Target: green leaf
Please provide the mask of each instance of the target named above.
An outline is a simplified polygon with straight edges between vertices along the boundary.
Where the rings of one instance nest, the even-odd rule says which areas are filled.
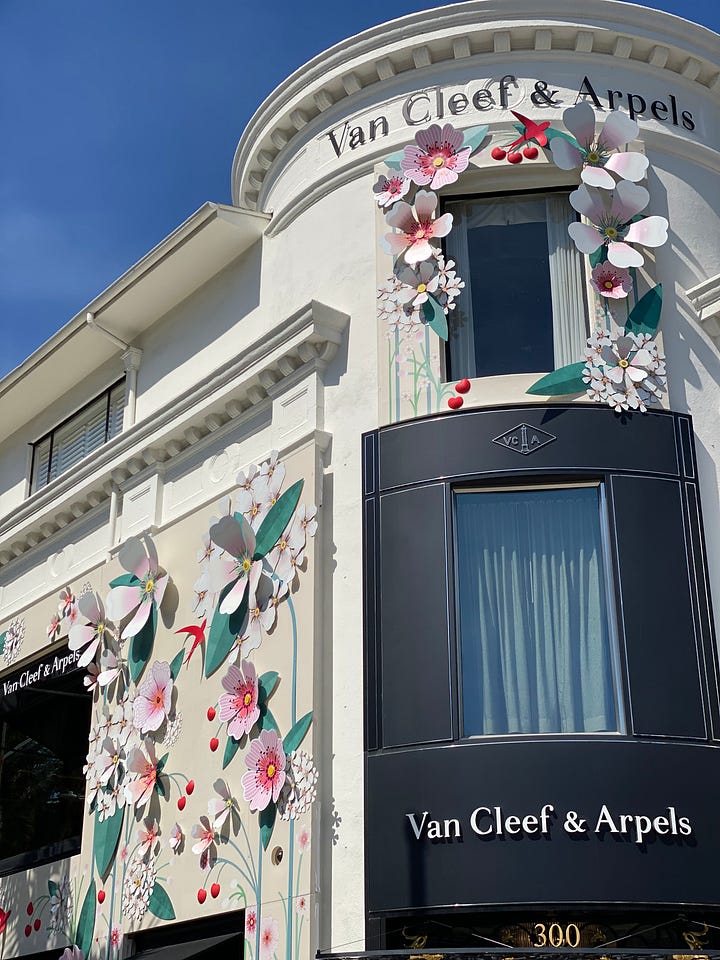
[[[4,631],[0,636],[0,656],[3,653],[7,634],[7,631]]]
[[[265,809],[261,811],[259,815],[260,831],[263,849],[266,850],[270,842],[274,826],[276,814],[276,805],[271,801]]]
[[[589,255],[590,266],[593,268],[598,265],[607,261],[607,248],[605,244],[601,244],[601,246],[595,251]]]
[[[225,769],[235,756],[240,746],[240,742],[231,736],[228,736],[224,752],[222,768]]]
[[[401,161],[404,156],[404,147],[403,149],[389,156],[382,161],[392,170],[401,170]]]
[[[434,297],[429,296],[428,300],[422,305],[423,314],[429,326],[442,340],[447,341],[448,337],[448,328],[446,316],[442,307]]]
[[[534,383],[525,393],[536,395],[547,396],[566,395],[585,391],[586,385],[582,379],[582,372],[587,364],[583,361],[559,368]]]
[[[136,635],[131,638],[128,658],[128,662],[132,679],[136,684],[151,656],[157,627],[158,614],[156,601],[152,600],[150,614],[144,626]]]
[[[258,680],[258,698],[259,702],[266,702],[273,692],[277,683],[279,675],[276,671],[268,671],[260,676]]]
[[[159,883],[155,882],[148,904],[149,911],[158,918],[162,920],[174,920],[176,916],[171,900],[164,888]]]
[[[85,957],[89,957],[92,946],[95,922],[96,906],[96,887],[94,879],[92,879],[85,896],[78,921],[77,929],[75,939],[75,943],[80,949]]]
[[[464,131],[464,137],[463,148],[471,146],[471,155],[477,151],[485,139],[489,128],[487,124],[482,126],[474,127]]]
[[[48,880],[48,887],[49,895],[52,897],[59,893],[59,886],[56,882],[52,880]]]
[[[558,130],[552,127],[549,127],[544,131],[549,143],[556,137],[559,137],[566,140],[580,150],[579,142],[572,136],[564,131]],[[525,128],[519,127],[517,128],[521,130]]]
[[[214,613],[207,642],[205,665],[205,677],[207,678],[219,668],[228,656],[243,625],[247,613],[248,601],[248,592],[246,588],[243,599],[238,609],[230,614],[221,614],[219,608],[225,598],[237,581],[230,583],[221,591],[217,606]]]
[[[280,733],[279,728],[272,713],[264,702],[259,704],[260,714],[257,724],[259,730],[272,730],[279,734]]]
[[[628,316],[625,326],[625,333],[654,335],[657,330],[659,324],[662,305],[662,285],[658,284],[647,292],[635,305]]]
[[[304,481],[300,479],[288,489],[276,502],[272,507],[261,524],[257,534],[254,560],[263,559],[275,545],[290,521],[298,504]]]
[[[156,771],[158,775],[162,772],[169,756],[169,752],[166,752],[162,757],[157,763],[156,767]]]
[[[106,876],[114,859],[122,826],[124,809],[118,808],[113,816],[100,821],[98,811],[96,815],[94,838],[95,860],[98,872],[102,879]]]
[[[313,711],[310,712],[298,720],[283,740],[283,748],[285,753],[288,754],[299,747],[309,728],[313,717]]]
[[[142,582],[139,578],[132,573],[125,573],[115,578],[109,583],[109,587],[112,588],[119,586],[140,586]]]
[[[177,680],[184,658],[184,648],[181,648],[180,650],[173,659],[170,665],[170,669],[173,680]]]

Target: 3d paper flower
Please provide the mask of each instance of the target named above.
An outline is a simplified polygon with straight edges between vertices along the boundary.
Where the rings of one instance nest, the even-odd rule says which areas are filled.
[[[161,726],[170,710],[172,701],[173,681],[169,663],[156,661],[152,666],[151,675],[139,688],[133,703],[133,721],[136,728],[142,733],[155,731]]]
[[[57,613],[52,616],[46,630],[49,643],[52,642],[58,638],[60,634],[61,622],[61,617]]]
[[[629,244],[636,243],[651,247],[658,247],[667,241],[668,220],[659,216],[651,216],[632,222],[634,217],[649,203],[649,194],[644,188],[624,180],[618,183],[614,191],[610,193],[582,185],[570,195],[570,202],[575,210],[590,220],[591,224],[572,222],[567,229],[579,251],[591,255],[603,245],[607,246],[607,258],[616,267],[639,267],[644,263],[644,257]]]
[[[17,617],[11,622],[5,634],[2,650],[5,661],[9,665],[15,662],[19,655],[22,647],[25,635],[25,623],[24,618]]]
[[[95,760],[95,766],[99,779],[103,785],[107,785],[112,782],[116,782],[121,777],[125,760],[125,753],[121,745],[120,745],[108,737],[104,741],[101,749]]]
[[[264,960],[272,960],[277,951],[279,943],[279,922],[273,918],[265,916],[261,921],[260,944],[260,957]]]
[[[563,111],[563,122],[579,143],[577,147],[562,136],[553,137],[550,146],[555,164],[563,170],[570,170],[582,165],[581,179],[588,185],[611,190],[615,188],[616,182],[609,170],[625,180],[637,182],[644,177],[648,166],[647,157],[635,152],[611,152],[638,137],[639,128],[636,122],[617,110],[610,111],[600,132],[595,135],[595,114],[589,103],[583,102]]]
[[[173,852],[177,852],[183,843],[184,835],[180,825],[176,822],[171,830],[169,839],[168,840],[168,844]]]
[[[625,298],[632,289],[632,279],[628,271],[622,268],[612,266],[608,262],[595,265],[591,274],[591,284],[601,296],[616,299]]]
[[[438,290],[439,280],[439,275],[435,258],[422,262],[416,268],[406,267],[398,272],[397,277],[402,286],[396,295],[398,302],[404,305],[407,304],[414,308],[421,306]]]
[[[106,631],[111,632],[107,626],[104,607],[98,593],[86,593],[81,596],[78,602],[79,610],[88,623],[84,625],[77,623],[70,627],[68,644],[69,650],[76,651],[86,648],[78,660],[78,666],[83,667],[87,666],[94,657]]]
[[[317,795],[318,772],[314,765],[312,757],[306,752],[301,750],[295,750],[290,753],[286,767],[286,780],[280,795],[278,803],[278,811],[282,820],[295,820],[309,810]]]
[[[256,671],[251,661],[242,661],[242,669],[232,664],[228,667],[228,673],[223,677],[222,686],[227,692],[219,697],[219,710],[220,720],[228,724],[228,734],[239,741],[244,734],[248,734],[259,717],[260,713],[258,702],[258,684]]]
[[[147,859],[135,853],[128,863],[123,885],[122,906],[122,913],[126,919],[137,921],[141,920],[147,910],[151,894],[155,885],[156,875],[155,863],[153,858]]]
[[[411,265],[426,260],[433,255],[434,248],[429,241],[444,237],[451,231],[453,219],[452,214],[446,213],[435,220],[434,216],[438,200],[437,195],[431,192],[420,190],[416,195],[414,208],[404,201],[399,201],[386,218],[388,225],[398,229],[400,233],[387,233],[385,239],[393,256],[403,256],[406,263]]]
[[[249,771],[242,776],[243,795],[245,800],[249,802],[251,811],[264,810],[272,800],[276,804],[286,777],[285,770],[286,760],[282,742],[274,730],[263,729],[259,737],[251,742],[245,761]]]
[[[237,803],[224,780],[219,779],[214,782],[213,787],[219,795],[217,798],[211,798],[208,802],[208,815],[212,820],[212,825],[214,830],[219,831],[232,813],[234,820],[238,821],[238,814]]]
[[[425,130],[418,131],[415,136],[416,145],[405,146],[401,167],[407,177],[420,186],[429,185],[431,189],[435,190],[457,181],[459,174],[467,168],[472,147],[463,148],[464,138],[462,131],[456,129],[450,124],[444,124],[442,128],[438,124],[433,124]]]
[[[245,630],[241,638],[243,656],[258,648],[262,641],[263,632],[269,631],[275,623],[276,617],[276,606],[271,603],[274,596],[274,584],[280,585],[280,581],[274,581],[263,574],[259,579],[256,589],[250,593],[248,604],[248,617]]]
[[[204,870],[211,866],[216,857],[216,835],[207,817],[201,815],[199,824],[193,826],[191,833],[196,842],[191,848],[193,853],[200,856],[200,868]]]
[[[122,566],[133,577],[132,582],[112,587],[106,602],[107,611],[110,619],[117,623],[133,613],[132,618],[122,631],[121,638],[124,640],[135,636],[142,630],[149,618],[153,607],[160,608],[169,578],[167,574],[161,576],[159,572],[159,564],[153,543],[147,538],[147,553],[142,541],[136,538],[130,538],[121,548],[118,554],[118,558]]]
[[[262,560],[253,560],[256,544],[255,534],[251,526],[244,517],[228,517],[221,518],[210,530],[211,539],[224,550],[230,559],[225,556],[211,559],[208,568],[208,576],[211,588],[215,592],[219,592],[232,583],[232,585],[220,605],[220,612],[224,614],[233,613],[241,604],[249,584],[251,591],[255,589],[262,570]]]
[[[275,546],[270,552],[267,559],[273,568],[276,576],[284,583],[291,584],[295,577],[297,568],[303,562],[306,543],[305,530],[295,514],[291,520]]]
[[[160,830],[159,825],[155,819],[151,818],[146,818],[137,833],[138,850],[141,855],[145,855],[151,853],[160,835]]]
[[[85,960],[85,954],[76,944],[65,948],[59,958],[59,960]]]
[[[389,177],[381,174],[373,187],[373,191],[376,195],[376,201],[379,207],[387,207],[404,196],[410,188],[410,180],[399,174],[393,174]]]
[[[147,738],[144,742],[144,753],[142,748],[134,748],[130,753],[127,768],[130,778],[125,785],[126,798],[128,803],[134,805],[138,809],[142,809],[150,799],[156,787],[159,773],[154,743]]]
[[[646,335],[612,335],[605,337],[598,357],[597,348],[588,345],[591,355],[583,372],[583,379],[588,386],[587,393],[590,398],[599,402],[605,402],[618,412],[622,410],[635,410],[646,411],[648,402],[658,402],[665,385],[663,378],[665,371],[664,359],[660,354],[653,338]]]

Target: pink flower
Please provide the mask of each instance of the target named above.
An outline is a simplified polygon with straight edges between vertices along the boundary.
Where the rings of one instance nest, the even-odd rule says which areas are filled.
[[[64,618],[70,615],[71,612],[76,603],[76,599],[69,586],[63,589],[59,595],[60,602],[58,606],[59,615]]]
[[[214,819],[212,825],[214,830],[220,830],[232,812],[237,820],[237,805],[228,786],[222,779],[217,779],[213,785],[214,788],[219,795],[217,798],[211,798],[208,802],[208,816]]]
[[[257,912],[254,905],[246,908],[245,915],[245,933],[248,935],[254,935],[257,925]]]
[[[420,190],[416,195],[414,208],[404,201],[398,202],[386,218],[388,225],[396,228],[401,232],[385,234],[385,239],[393,256],[403,255],[407,264],[414,264],[428,259],[434,254],[430,240],[444,237],[451,231],[453,219],[449,212],[434,220],[434,216],[438,200],[437,195],[431,192]]]
[[[379,207],[387,207],[404,196],[407,192],[410,186],[410,180],[399,174],[393,174],[389,177],[381,174],[373,187],[373,191],[376,195],[376,201]]]
[[[128,771],[132,778],[125,784],[127,802],[135,805],[139,810],[149,801],[156,786],[158,774],[158,763],[153,742],[149,739],[144,741],[145,754],[141,748],[134,748],[129,755],[128,764]]]
[[[176,822],[171,830],[168,844],[173,851],[176,852],[182,843],[184,838],[183,832],[179,824]]]
[[[138,730],[143,733],[156,730],[162,725],[171,706],[173,683],[170,666],[167,662],[156,662],[152,666],[151,676],[139,688],[133,704],[133,723]]]
[[[310,848],[310,829],[307,827],[303,827],[299,832],[297,838],[297,845],[300,852],[304,853]]]
[[[260,714],[258,702],[258,684],[256,671],[251,661],[242,661],[242,670],[231,664],[222,682],[222,686],[227,692],[219,697],[219,707],[220,721],[228,723],[228,734],[238,740],[245,734],[249,733]]]
[[[140,854],[144,855],[152,850],[159,836],[160,832],[158,822],[151,818],[144,819],[144,825],[137,831],[137,839],[139,846]]]
[[[79,611],[88,622],[85,626],[77,622],[70,627],[68,644],[69,650],[76,651],[85,648],[77,663],[81,667],[87,666],[93,659],[107,629],[103,604],[98,594],[90,592],[82,595],[78,603]]]
[[[308,899],[305,895],[301,895],[296,898],[295,904],[296,906],[296,912],[302,916],[307,916],[309,906]]]
[[[112,927],[110,935],[110,943],[114,950],[120,949],[119,948],[122,938],[121,928],[117,925]]]
[[[211,591],[220,592],[228,585],[232,585],[221,602],[219,609],[221,614],[231,614],[240,607],[248,587],[254,591],[262,571],[262,560],[254,560],[256,541],[255,533],[245,517],[240,514],[236,517],[222,517],[210,530],[211,540],[224,550],[228,557],[216,557],[209,560],[208,574]]]
[[[50,622],[46,629],[48,640],[52,642],[59,636],[61,620],[58,614],[54,614],[52,617]]]
[[[169,578],[167,575],[160,576],[158,559],[154,546],[150,540],[146,539],[147,551],[142,541],[137,538],[130,538],[121,548],[117,556],[124,569],[133,575],[135,579],[130,585],[120,585],[112,588],[106,602],[109,618],[118,623],[129,615],[134,614],[122,632],[121,639],[128,639],[138,634],[143,629],[149,618],[154,607],[160,608]]]
[[[438,124],[433,124],[426,130],[418,131],[415,136],[416,146],[410,145],[405,147],[401,167],[407,177],[420,186],[430,185],[431,189],[435,190],[457,181],[459,174],[467,168],[472,147],[463,148],[464,135],[450,124],[444,124],[442,130]]]
[[[193,826],[191,833],[193,838],[197,841],[191,848],[193,853],[200,856],[200,868],[204,870],[209,866],[215,855],[215,842],[216,838],[215,833],[207,817],[201,816],[199,824]]]
[[[252,740],[245,762],[250,771],[243,775],[242,782],[244,799],[249,802],[251,811],[264,810],[271,801],[276,802],[286,779],[285,770],[286,760],[282,742],[274,730],[263,729],[258,739]]]
[[[262,918],[260,938],[260,957],[264,960],[271,960],[275,953],[279,944],[279,925],[278,921],[270,917]]]
[[[632,280],[628,271],[618,267],[613,267],[611,263],[607,262],[595,266],[591,275],[591,283],[601,296],[617,299],[626,297],[632,288]]]

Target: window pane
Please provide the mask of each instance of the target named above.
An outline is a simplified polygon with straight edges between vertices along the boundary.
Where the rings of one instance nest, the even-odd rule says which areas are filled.
[[[459,612],[464,728],[465,735],[490,734],[617,731],[618,724],[607,613],[598,488],[458,494],[456,501]]]

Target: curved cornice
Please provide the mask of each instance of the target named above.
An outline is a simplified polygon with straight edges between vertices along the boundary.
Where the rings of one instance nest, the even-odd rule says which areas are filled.
[[[715,92],[720,92],[719,38],[713,31],[670,14],[617,0],[585,0],[581,7],[575,0],[522,0],[521,4],[502,0],[471,0],[412,15],[377,26],[330,48],[296,71],[267,98],[251,119],[238,144],[232,167],[232,203],[256,209],[263,199],[263,182],[279,156],[309,122],[337,103],[347,99],[349,112],[357,95],[397,75],[482,54],[558,51],[616,57],[660,71],[667,71]]]

